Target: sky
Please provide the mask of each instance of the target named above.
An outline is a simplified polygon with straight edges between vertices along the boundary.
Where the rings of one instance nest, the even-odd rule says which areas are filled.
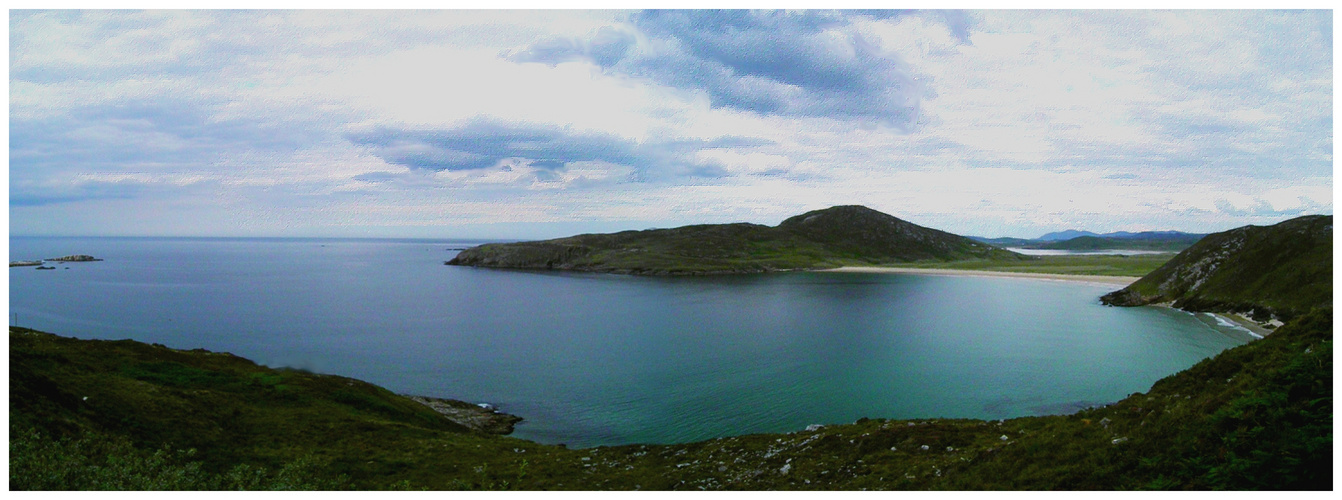
[[[750,222],[773,225],[792,215],[836,205],[861,204],[914,223],[965,235],[1032,237],[1062,229],[1211,232],[1332,211],[1332,11],[1199,10],[741,11],[478,10],[414,11],[182,11],[12,10],[9,21],[9,222],[11,235],[391,237],[526,239],[703,223]]]

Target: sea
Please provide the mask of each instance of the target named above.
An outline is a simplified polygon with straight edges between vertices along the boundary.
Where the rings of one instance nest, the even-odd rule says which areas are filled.
[[[402,393],[486,403],[524,418],[512,436],[544,443],[581,447],[643,443],[680,443],[735,435],[798,431],[812,424],[844,424],[863,418],[918,419],[976,418],[991,419],[1067,413],[1120,400],[1223,350],[1252,341],[1245,332],[1212,317],[1156,307],[1122,308],[1102,306],[1097,298],[1116,286],[1017,278],[809,272],[703,277],[661,277],[481,269],[443,265],[457,253],[479,241],[360,239],[93,238],[10,237],[10,260],[29,260],[87,253],[104,261],[56,263],[54,271],[15,266],[9,270],[10,324],[86,339],[129,339],[176,348],[228,352],[270,367],[287,367],[356,378]]]

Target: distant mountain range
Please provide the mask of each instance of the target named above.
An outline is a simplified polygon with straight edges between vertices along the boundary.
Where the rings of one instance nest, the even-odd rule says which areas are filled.
[[[1096,237],[1120,239],[1185,239],[1192,236],[1204,236],[1204,234],[1197,234],[1174,231],[1153,231],[1133,232],[1121,231],[1102,234],[1098,234],[1087,231],[1071,230],[1048,233],[1035,239],[1045,241],[1061,241],[1074,239],[1078,237]]]
[[[732,274],[799,269],[818,269],[854,265],[877,265],[919,261],[992,260],[1023,260],[1032,258],[951,233],[923,227],[863,206],[839,206],[793,216],[775,227],[746,223],[699,225],[608,234],[588,234],[542,241],[483,245],[462,251],[447,265],[523,269],[541,269],[653,275]]]
[[[1064,231],[1047,233],[1035,239],[1037,240],[1044,241],[1062,241],[1084,236],[1102,236],[1099,234],[1087,231],[1069,229]]]
[[[1004,237],[998,238],[969,237],[976,240],[1003,247],[1034,249],[1067,250],[1143,250],[1177,252],[1189,247],[1202,238],[1205,234],[1195,234],[1176,231],[1158,231],[1132,232],[1123,231],[1100,234],[1087,231],[1072,230],[1049,233],[1034,239]]]

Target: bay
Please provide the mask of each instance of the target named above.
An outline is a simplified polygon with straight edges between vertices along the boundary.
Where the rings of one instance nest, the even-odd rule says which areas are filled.
[[[1061,413],[1117,400],[1249,338],[1206,317],[1163,308],[1110,308],[1096,300],[1113,286],[1026,279],[806,272],[737,276],[667,278],[476,269],[442,265],[459,249],[479,242],[411,240],[240,239],[10,237],[11,261],[84,253],[105,261],[55,264],[58,269],[10,268],[10,308],[22,326],[80,338],[133,340],[232,353],[269,366],[284,366],[363,379],[398,392],[491,403],[525,418],[513,436],[573,446],[683,442],[751,433],[796,431],[810,424],[848,423],[860,418],[996,418]]]

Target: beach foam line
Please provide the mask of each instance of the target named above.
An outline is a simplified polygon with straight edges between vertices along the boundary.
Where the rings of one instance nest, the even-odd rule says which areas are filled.
[[[846,266],[838,268],[824,270],[820,272],[852,272],[931,275],[948,276],[992,277],[1018,278],[1055,281],[1085,282],[1098,284],[1126,286],[1140,279],[1136,277],[1039,273],[943,269],[886,267]]]
[[[1255,337],[1261,339],[1264,337],[1241,323],[1230,318],[1214,313],[1206,312],[1205,314],[1214,318],[1217,322],[1219,326],[1230,328],[1246,332]]]

